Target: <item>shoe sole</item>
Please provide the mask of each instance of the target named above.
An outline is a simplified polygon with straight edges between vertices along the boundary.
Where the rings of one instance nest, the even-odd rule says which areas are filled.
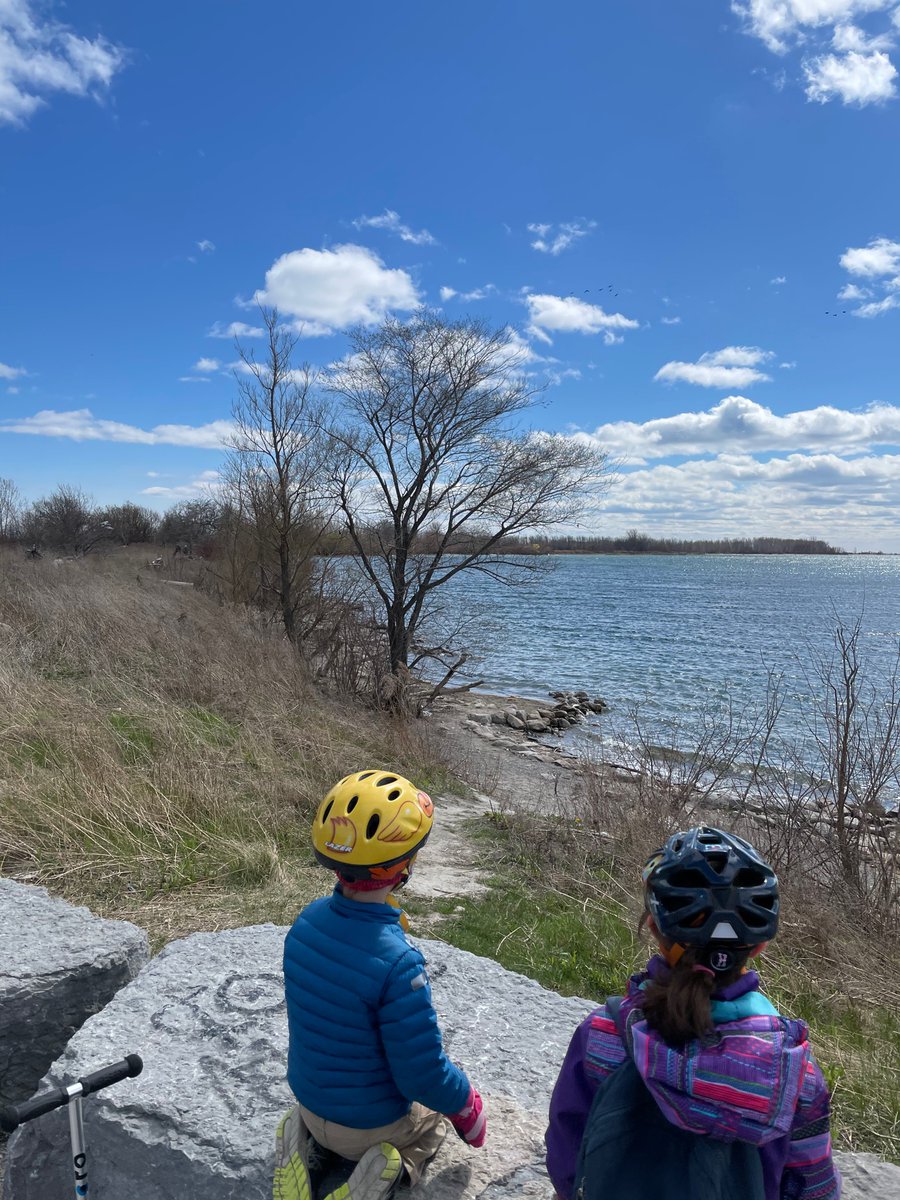
[[[377,1147],[377,1153],[367,1152],[354,1170],[349,1180],[328,1194],[324,1200],[387,1200],[392,1194],[402,1169],[402,1161],[398,1150],[391,1144],[384,1142]]]
[[[276,1134],[276,1166],[273,1177],[273,1200],[313,1200],[311,1184],[307,1166],[298,1150],[285,1159],[285,1129],[295,1112],[291,1110],[279,1123]]]

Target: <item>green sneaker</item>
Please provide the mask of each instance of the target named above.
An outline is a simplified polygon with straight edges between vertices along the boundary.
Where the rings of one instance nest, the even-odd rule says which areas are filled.
[[[310,1174],[310,1152],[314,1145],[300,1114],[299,1106],[295,1106],[282,1119],[277,1128],[275,1168],[273,1180],[273,1200],[313,1200],[313,1192]]]
[[[389,1200],[399,1182],[403,1168],[399,1152],[391,1143],[384,1142],[372,1147],[360,1158],[348,1180],[329,1193],[323,1200]]]

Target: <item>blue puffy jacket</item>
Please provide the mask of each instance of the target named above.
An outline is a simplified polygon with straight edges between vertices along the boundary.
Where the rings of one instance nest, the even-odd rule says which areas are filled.
[[[323,1119],[362,1130],[388,1124],[404,1116],[414,1100],[440,1113],[452,1114],[463,1108],[471,1087],[467,1078],[444,1054],[423,956],[407,938],[399,924],[400,911],[389,905],[348,900],[337,886],[332,896],[312,902],[298,917],[285,940],[284,969],[289,1030],[288,1081],[299,1102]]]

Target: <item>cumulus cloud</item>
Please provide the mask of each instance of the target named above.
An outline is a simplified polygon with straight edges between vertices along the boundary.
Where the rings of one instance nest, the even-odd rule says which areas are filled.
[[[194,365],[191,369],[196,371],[208,373],[218,371],[222,366],[221,362],[217,359],[205,357],[201,357]]]
[[[296,319],[298,331],[308,336],[326,335],[353,324],[374,325],[394,310],[411,311],[420,305],[420,296],[410,276],[404,270],[387,268],[379,257],[368,248],[352,244],[342,244],[326,250],[302,249],[282,255],[267,271],[265,285],[254,297],[255,302],[273,305],[283,313]]]
[[[202,239],[196,243],[197,246],[201,253],[210,253],[214,252],[216,248],[214,243],[207,239]]]
[[[265,328],[254,326],[238,321],[234,321],[225,326],[218,322],[211,327],[206,336],[225,339],[261,337],[265,336]]]
[[[43,410],[29,417],[0,419],[0,433],[11,433],[60,438],[76,441],[104,441],[153,445],[168,445],[221,450],[233,433],[233,424],[227,420],[217,420],[201,426],[164,424],[148,429],[96,417],[87,409],[65,411]]]
[[[27,375],[27,371],[23,368],[12,367],[0,362],[0,379],[11,380]]]
[[[830,406],[821,406],[780,416],[747,397],[729,396],[705,412],[685,413],[640,423],[621,421],[602,425],[589,436],[612,453],[636,462],[658,458],[685,457],[728,452],[761,453],[827,448],[831,452],[858,452],[876,446],[900,446],[900,406],[875,405],[861,412],[850,412]]]
[[[694,460],[675,465],[658,465],[620,473],[616,486],[592,513],[607,529],[613,521],[623,529],[633,525],[649,529],[657,536],[684,537],[726,537],[768,535],[819,537],[846,548],[900,549],[894,515],[900,502],[900,456],[890,455],[845,459],[832,453],[794,454],[762,462],[743,454],[724,454],[712,459]]]
[[[881,51],[863,55],[854,51],[841,56],[831,54],[817,57],[805,62],[803,67],[807,82],[806,95],[811,100],[823,103],[838,97],[847,105],[865,106],[874,103],[881,103],[896,96],[897,71],[887,54]]]
[[[888,24],[879,32],[873,33],[859,26],[857,19],[871,14],[886,13],[895,6],[895,0],[732,0],[731,10],[743,18],[747,31],[758,37],[776,54],[785,55],[794,46],[802,46],[807,51],[802,63],[807,98],[812,102],[825,103],[833,99],[861,107],[895,98],[897,71],[888,54],[896,38]]]
[[[0,122],[23,127],[38,108],[47,104],[51,93],[60,92],[78,97],[92,97],[99,100],[108,90],[115,76],[125,64],[125,51],[101,36],[91,39],[77,35],[68,25],[40,17],[29,0],[0,0]]]
[[[549,344],[552,340],[548,333],[576,332],[584,334],[595,334],[602,333],[607,344],[614,344],[621,341],[622,332],[639,328],[639,322],[626,317],[620,313],[608,313],[599,305],[589,303],[574,297],[561,297],[550,294],[529,294],[525,296],[530,318],[527,332],[539,340]]]
[[[386,210],[382,215],[373,217],[363,216],[352,221],[353,226],[358,229],[369,228],[381,229],[395,234],[404,241],[416,245],[437,245],[437,240],[428,230],[424,229],[417,232],[401,222],[399,214],[392,210]]]
[[[675,316],[671,317],[663,316],[661,319],[661,323],[668,326],[674,326],[681,323],[681,316]]]
[[[208,377],[202,376],[181,376],[178,381],[184,383],[194,383],[207,384],[211,381]]]
[[[772,359],[774,354],[756,347],[730,346],[717,351],[703,353],[696,362],[670,361],[659,369],[654,377],[656,381],[671,383],[685,382],[700,386],[721,388],[738,387],[748,387],[755,383],[771,381],[771,377],[758,369],[760,365]]]
[[[838,295],[843,300],[859,302],[859,307],[853,310],[855,316],[866,318],[876,317],[900,306],[900,242],[881,237],[871,241],[867,246],[847,249],[840,259],[840,264],[849,274],[867,281],[868,285],[865,289],[852,282],[847,284]]]
[[[528,231],[536,235],[535,240],[531,242],[532,249],[557,256],[587,234],[597,226],[595,221],[578,220],[557,225],[546,223],[532,223],[527,226]]]
[[[786,284],[787,280],[787,276],[780,276],[775,277],[770,280],[770,284],[774,286],[778,286]]]

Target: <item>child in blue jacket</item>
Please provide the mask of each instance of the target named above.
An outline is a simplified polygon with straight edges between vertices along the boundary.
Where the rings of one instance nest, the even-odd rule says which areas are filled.
[[[313,1200],[313,1179],[323,1148],[358,1164],[347,1181],[325,1200],[386,1200],[400,1183],[414,1184],[447,1135],[445,1115],[468,1144],[481,1147],[486,1132],[481,1099],[465,1075],[444,1053],[423,956],[405,934],[393,892],[405,882],[433,824],[433,802],[424,792],[393,772],[369,770],[346,776],[326,795],[314,819],[312,840],[317,860],[338,874],[334,894],[311,903],[298,917],[285,940],[284,971],[289,1028],[288,1081],[299,1103],[278,1126],[274,1200]]]

